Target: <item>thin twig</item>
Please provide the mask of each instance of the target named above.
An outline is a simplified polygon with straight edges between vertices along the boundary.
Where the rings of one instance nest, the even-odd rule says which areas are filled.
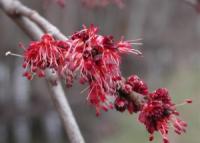
[[[68,38],[65,35],[60,32],[58,28],[53,25],[38,13],[37,11],[33,10],[30,8],[22,4],[20,1],[16,0],[8,0],[7,4],[11,5],[13,6],[8,7],[9,9],[8,13],[11,15],[17,15],[24,16],[28,18],[40,27],[45,33],[49,33],[53,35],[58,39],[62,40],[66,40]]]
[[[32,40],[38,40],[44,32],[49,32],[48,28],[50,28],[51,33],[58,39],[63,40],[67,39],[64,35],[58,31],[56,27],[51,24],[45,19],[43,17],[36,13],[30,15],[30,11],[32,14],[33,10],[30,9],[21,4],[18,0],[0,0],[0,6],[3,11],[24,31]],[[65,96],[65,94],[60,81],[58,81],[56,86],[54,86],[50,84],[50,87],[52,92],[51,97],[57,109],[62,120],[64,125],[64,127],[71,143],[85,143],[85,142],[79,128],[77,124],[74,116],[72,112],[69,104]],[[55,75],[49,70],[46,71],[47,79],[50,82],[56,78],[58,78],[57,77],[56,73]]]

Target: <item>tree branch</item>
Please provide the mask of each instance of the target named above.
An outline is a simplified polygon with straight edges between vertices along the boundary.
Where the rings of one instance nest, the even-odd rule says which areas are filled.
[[[17,0],[0,0],[0,6],[3,11],[25,32],[32,40],[38,40],[44,32],[49,32],[54,35],[57,39],[64,40],[68,39],[56,28],[56,27],[49,23],[46,19],[41,16],[36,12],[23,5]],[[75,120],[75,118],[72,112],[69,104],[65,96],[65,94],[60,81],[58,81],[56,86],[51,85],[53,84],[49,84],[52,92],[51,97],[62,120],[64,125],[65,130],[68,135],[69,139],[71,143],[85,143],[85,142],[82,136],[79,128]],[[47,79],[50,83],[57,78],[57,77],[56,73],[55,75],[49,70],[46,71]]]
[[[31,20],[41,28],[44,32],[49,33],[53,35],[58,39],[62,40],[66,40],[68,38],[65,35],[60,32],[58,28],[53,25],[43,17],[36,12],[36,11],[29,8],[21,3],[20,1],[16,0],[7,0],[7,2],[5,3],[3,3],[6,10],[7,14],[12,15],[19,15],[24,16],[30,19]],[[5,0],[1,0],[3,1]]]
[[[197,3],[198,5],[198,0],[181,0],[192,7],[196,7]]]

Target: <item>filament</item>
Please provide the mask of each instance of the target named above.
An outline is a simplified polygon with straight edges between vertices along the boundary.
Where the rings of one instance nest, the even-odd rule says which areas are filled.
[[[9,56],[9,55],[18,57],[23,58],[24,56],[14,53],[10,52],[12,51],[7,51],[5,54],[5,56]]]

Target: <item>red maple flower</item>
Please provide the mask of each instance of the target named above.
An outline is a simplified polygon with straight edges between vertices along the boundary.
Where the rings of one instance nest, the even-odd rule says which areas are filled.
[[[131,43],[122,40],[118,42],[115,42],[114,37],[110,36],[103,36],[98,34],[98,28],[92,25],[88,28],[84,25],[83,29],[79,31],[74,33],[69,39],[71,43],[71,47],[65,57],[66,64],[65,64],[61,73],[65,78],[67,84],[71,86],[74,77],[78,74],[80,75],[80,83],[88,83],[91,87],[89,92],[98,91],[93,98],[92,96],[92,100],[95,96],[100,103],[92,102],[92,104],[96,104],[99,109],[99,104],[104,104],[105,100],[99,100],[98,94],[101,93],[105,97],[116,96],[117,88],[116,88],[118,83],[112,77],[121,77],[120,67],[119,69],[121,58],[121,54],[126,53],[133,53],[138,55],[139,51],[132,49]],[[89,94],[90,97],[94,94]],[[98,87],[98,90],[95,88]]]
[[[32,79],[33,75],[37,74],[39,77],[43,77],[44,75],[44,70],[47,68],[49,68],[55,71],[59,68],[59,66],[63,65],[64,61],[64,54],[67,50],[68,47],[65,42],[59,41],[55,41],[53,37],[51,35],[47,34],[46,34],[44,35],[43,35],[40,41],[35,41],[30,43],[28,47],[24,52],[24,60],[23,67],[24,67],[26,71],[23,75],[27,77],[27,79]]]
[[[128,78],[126,82],[127,84],[131,85],[133,91],[139,93],[143,95],[147,95],[148,93],[148,88],[147,84],[143,81],[136,75],[133,75],[129,77]]]
[[[99,109],[100,105],[100,104],[104,104],[105,100],[101,100],[99,99],[99,95],[101,95],[101,97],[112,96],[114,93],[115,85],[113,81],[112,80],[112,76],[120,76],[119,63],[120,57],[118,54],[116,48],[114,51],[113,48],[114,44],[108,46],[105,42],[107,38],[97,34],[98,29],[92,25],[88,28],[84,27],[84,29],[72,35],[70,39],[72,40],[73,46],[70,53],[71,53],[69,58],[71,62],[69,62],[68,69],[72,71],[67,73],[74,73],[78,71],[80,71],[80,79],[81,83],[87,82],[90,86],[91,87],[89,92],[90,92],[88,99],[93,99],[89,101]],[[98,102],[94,102],[92,101],[96,97],[95,101],[99,101]]]
[[[146,103],[144,103],[144,104],[141,111],[139,115],[139,121],[145,125],[147,130],[150,134],[150,138],[149,139],[150,141],[153,140],[153,133],[156,131],[160,132],[163,138],[163,143],[169,143],[168,135],[169,125],[171,123],[172,123],[174,130],[177,134],[181,134],[181,133],[186,131],[187,124],[183,121],[177,118],[177,117],[179,114],[176,110],[175,105],[176,104],[172,103],[171,99],[167,90],[168,89],[163,88],[159,88],[161,89],[158,89],[154,92],[148,95],[148,98]]]

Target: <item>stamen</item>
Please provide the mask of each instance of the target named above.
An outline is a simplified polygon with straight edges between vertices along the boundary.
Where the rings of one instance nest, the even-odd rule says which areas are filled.
[[[177,107],[182,106],[186,104],[191,104],[192,102],[192,100],[191,99],[187,99],[182,103],[174,105]]]
[[[131,40],[125,40],[128,42],[133,45],[138,45],[139,46],[143,45],[143,43],[139,41],[144,40],[140,38],[137,39]]]
[[[138,39],[130,40],[125,40],[129,42],[134,42],[144,40],[141,38],[136,38]]]
[[[132,48],[132,53],[139,55],[143,55],[142,54],[139,50],[133,49]]]
[[[10,52],[12,51],[7,51],[5,54],[5,56],[11,55],[12,56],[20,57],[23,58],[24,56],[17,54]]]
[[[137,45],[140,46],[144,44],[142,43],[138,43],[140,42],[134,43],[136,42],[131,42],[129,43],[133,45]]]
[[[185,105],[186,103],[187,102],[182,102],[184,103],[176,104],[175,107],[179,107]]]
[[[26,49],[23,43],[20,42],[19,45],[19,47],[23,49],[23,50],[27,50]]]
[[[82,94],[90,88],[89,86],[87,87],[80,92],[80,94]]]

